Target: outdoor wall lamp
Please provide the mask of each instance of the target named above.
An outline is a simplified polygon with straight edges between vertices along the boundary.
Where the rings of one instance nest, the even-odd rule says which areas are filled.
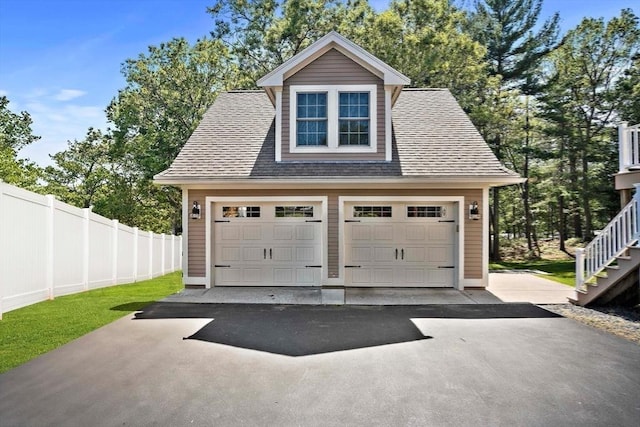
[[[192,218],[190,219],[200,219],[201,217],[201,211],[200,204],[197,202],[199,201],[194,201],[193,204],[190,217]]]
[[[471,205],[469,205],[469,219],[474,220],[479,220],[480,218],[479,209],[477,201],[473,201]]]

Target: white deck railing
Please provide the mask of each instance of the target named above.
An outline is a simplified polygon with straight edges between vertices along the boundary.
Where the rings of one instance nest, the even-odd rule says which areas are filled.
[[[618,128],[619,150],[619,172],[625,172],[631,169],[640,169],[640,124],[632,126],[628,126],[627,122],[623,122]]]
[[[639,214],[640,200],[640,184],[635,184],[636,190],[634,197],[602,231],[583,249],[576,249],[576,290],[585,291],[585,283],[591,279],[624,252],[627,247],[636,243],[640,233],[640,218]]]

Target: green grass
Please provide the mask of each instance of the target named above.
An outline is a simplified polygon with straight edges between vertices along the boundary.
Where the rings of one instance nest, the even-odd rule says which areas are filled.
[[[537,260],[533,261],[503,262],[490,264],[490,269],[495,270],[504,270],[527,269],[543,271],[550,274],[540,275],[541,277],[555,281],[571,287],[575,286],[575,261],[571,260]]]
[[[56,298],[5,313],[0,321],[0,373],[4,372],[56,348],[147,305],[155,301],[178,291],[182,288],[181,272],[176,272],[146,281],[98,289]]]

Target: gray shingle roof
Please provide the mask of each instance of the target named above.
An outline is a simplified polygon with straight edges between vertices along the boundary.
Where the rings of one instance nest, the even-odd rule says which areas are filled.
[[[275,109],[263,91],[237,91],[222,93],[205,114],[201,122],[170,167],[155,177],[157,182],[207,180],[285,178],[323,178],[360,177],[393,178],[405,177],[416,178],[515,178],[519,176],[501,165],[449,91],[445,89],[407,89],[402,92],[393,109],[393,154],[391,162],[275,162],[275,132],[274,127]]]

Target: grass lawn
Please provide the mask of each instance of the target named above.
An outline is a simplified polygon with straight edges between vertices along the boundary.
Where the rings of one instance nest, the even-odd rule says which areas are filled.
[[[150,280],[98,289],[60,297],[5,313],[0,321],[0,373],[4,372],[58,347],[147,305],[182,289],[181,273],[180,271]]]
[[[555,281],[571,287],[575,286],[575,260],[546,260],[529,261],[520,261],[493,263],[490,264],[490,270],[505,270],[526,269],[543,271],[550,274],[540,275],[541,277]]]

